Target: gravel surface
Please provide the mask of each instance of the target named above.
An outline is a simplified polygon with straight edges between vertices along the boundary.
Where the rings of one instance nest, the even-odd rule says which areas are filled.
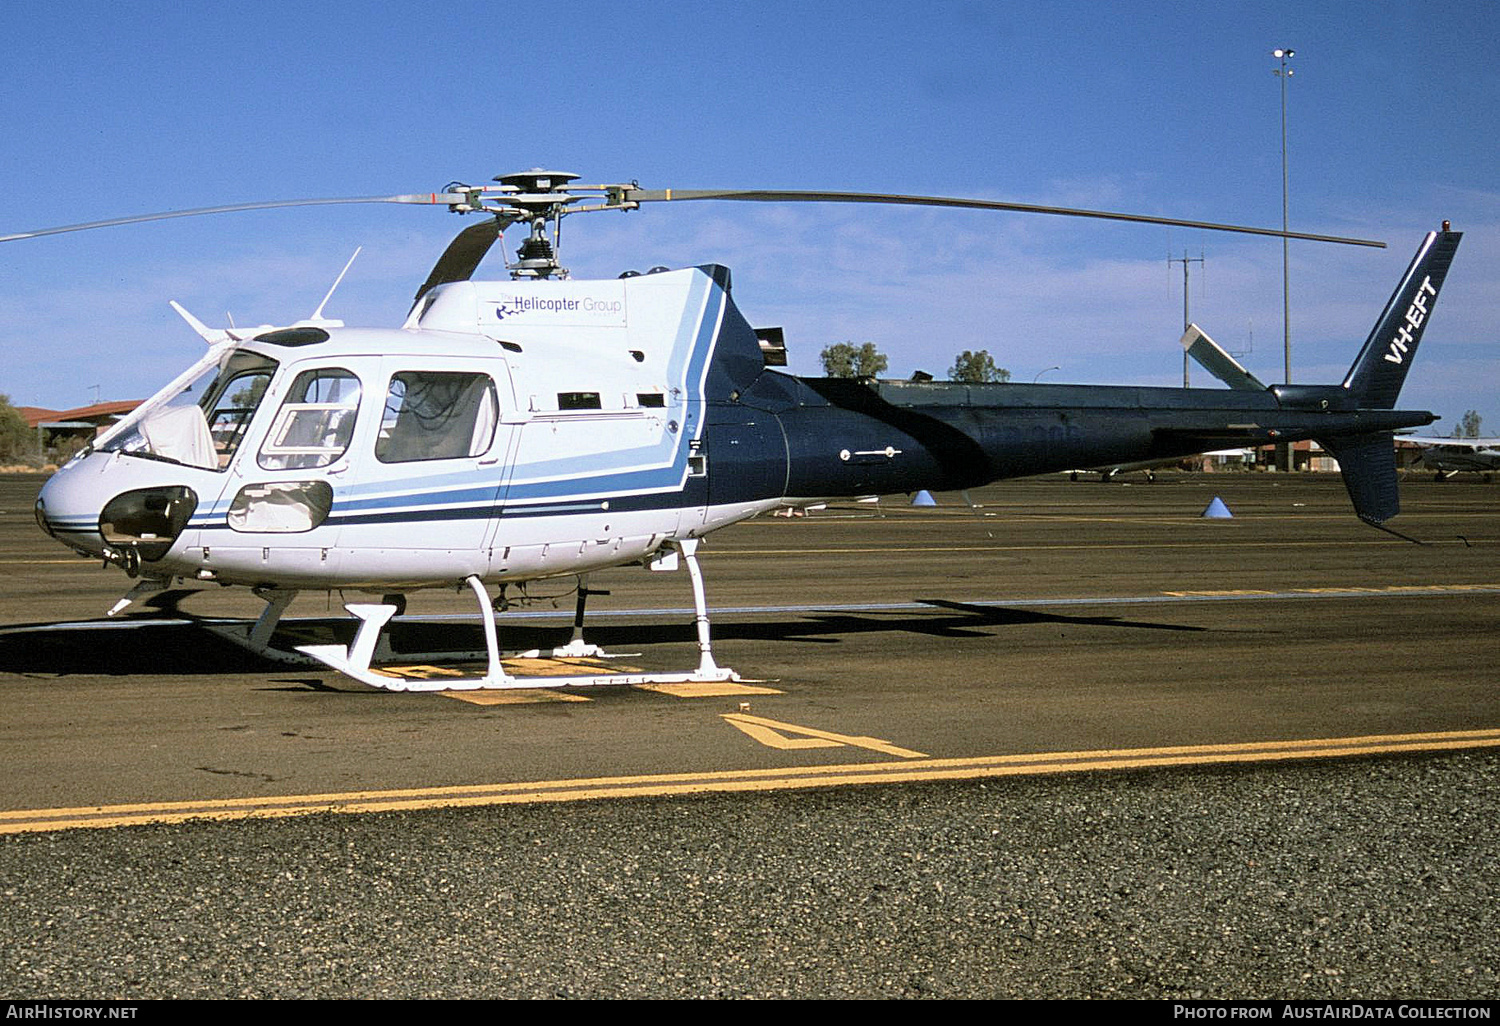
[[[1496,998],[1500,973],[1500,754],[1478,753],[1434,757],[663,799],[76,831],[0,838],[0,994],[9,999],[199,997],[763,997]]]

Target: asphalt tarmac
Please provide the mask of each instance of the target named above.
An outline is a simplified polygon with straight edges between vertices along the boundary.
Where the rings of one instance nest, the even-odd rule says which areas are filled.
[[[713,535],[702,550],[718,661],[759,683],[727,693],[613,688],[515,693],[492,705],[464,695],[375,692],[326,670],[267,664],[225,644],[204,623],[258,614],[258,601],[230,590],[190,597],[177,615],[102,617],[129,582],[58,547],[36,529],[29,509],[40,479],[0,477],[0,659],[6,775],[0,802],[0,996],[758,996],[1495,997],[1499,712],[1492,645],[1500,594],[1500,490],[1482,481],[1407,480],[1396,528],[1427,544],[1415,545],[1358,523],[1335,476],[1218,474],[1101,483],[1063,478],[1006,483],[913,509],[900,497],[742,524]],[[686,576],[627,568],[593,576],[588,637],[631,667],[686,670],[697,663]],[[409,649],[475,646],[478,626],[465,593],[417,594],[392,640]],[[567,640],[573,599],[564,580],[533,586],[531,603],[502,615],[503,645],[520,649]],[[337,629],[338,599],[305,594],[290,608],[288,627],[310,635]],[[1199,516],[1218,495],[1234,517]]]

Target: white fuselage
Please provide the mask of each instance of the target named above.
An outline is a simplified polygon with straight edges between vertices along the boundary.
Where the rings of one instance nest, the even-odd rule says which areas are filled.
[[[159,539],[150,515],[107,517],[113,499],[134,492],[153,510],[172,489],[190,489],[196,505],[165,553],[126,568],[143,574],[289,589],[346,587],[395,590],[453,584],[471,576],[495,582],[576,573],[646,558],[670,540],[695,537],[775,505],[775,499],[710,506],[706,487],[691,486],[707,467],[696,455],[704,423],[704,383],[727,296],[705,272],[693,269],[612,281],[458,282],[433,288],[401,329],[293,328],[219,346],[205,360],[197,393],[180,379],[53,477],[44,490],[38,512],[48,530],[78,550],[119,560],[129,539],[144,552]]]

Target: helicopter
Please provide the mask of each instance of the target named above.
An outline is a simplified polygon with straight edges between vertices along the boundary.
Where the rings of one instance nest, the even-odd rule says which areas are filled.
[[[268,658],[311,658],[371,687],[397,691],[536,687],[504,670],[495,619],[509,585],[569,575],[579,578],[574,638],[555,655],[607,655],[582,639],[588,573],[630,563],[665,572],[685,565],[693,594],[699,661],[693,670],[549,676],[547,687],[741,680],[715,661],[698,545],[710,532],[757,515],[837,499],[926,490],[960,491],[1002,479],[1314,438],[1337,458],[1357,517],[1380,528],[1400,511],[1392,434],[1434,422],[1435,414],[1394,407],[1462,234],[1447,225],[1427,234],[1342,383],[1219,389],[808,378],[788,374],[780,329],[754,329],[733,301],[730,269],[716,264],[575,280],[558,259],[561,220],[579,212],[638,209],[645,203],[703,200],[899,204],[1088,217],[1370,246],[1384,243],[1262,228],[978,199],[846,192],[642,189],[638,184],[579,185],[575,174],[533,169],[476,186],[453,182],[439,193],[244,204],[144,215],[0,236],[0,242],[164,218],[281,206],[366,202],[431,204],[483,218],[457,234],[418,290],[406,321],[396,328],[350,328],[317,312],[288,326],[213,329],[172,303],[209,348],[198,361],[60,468],[43,487],[34,510],[41,529],[69,548],[117,567],[136,582],[109,613],[182,587],[247,586],[266,606],[235,640]],[[383,633],[412,590],[470,588],[483,618],[486,669],[481,676],[413,680],[375,665],[389,654]],[[381,600],[345,605],[358,624],[352,644],[275,646],[276,623],[303,590],[371,593]],[[474,281],[478,264],[514,223],[528,229],[505,280]]]

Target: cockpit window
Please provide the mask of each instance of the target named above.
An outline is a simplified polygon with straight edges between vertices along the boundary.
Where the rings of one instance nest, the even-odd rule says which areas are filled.
[[[319,468],[333,463],[346,451],[353,433],[361,392],[359,379],[347,370],[332,367],[301,372],[294,381],[258,455],[258,465],[267,470]]]
[[[197,371],[170,396],[165,391],[148,403],[97,448],[101,451],[117,451],[212,469],[223,469],[233,454],[278,364],[257,354],[235,349]]]
[[[230,379],[216,401],[208,419],[210,431],[220,468],[226,466],[239,446],[249,422],[269,384],[271,375],[267,372],[251,371]]]
[[[375,450],[378,461],[389,463],[478,456],[489,450],[499,414],[495,386],[490,376],[468,372],[400,372],[392,377]]]

